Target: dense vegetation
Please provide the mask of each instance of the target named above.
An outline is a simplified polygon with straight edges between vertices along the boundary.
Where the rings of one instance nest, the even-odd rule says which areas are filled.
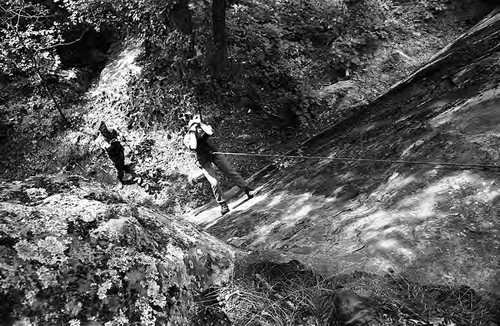
[[[127,118],[119,128],[125,133],[146,133],[148,137],[128,145],[143,177],[149,180],[149,194],[159,194],[165,185],[185,180],[186,171],[160,167],[177,155],[166,155],[154,150],[163,145],[153,130],[162,129],[173,144],[179,141],[178,132],[182,131],[184,111],[200,112],[215,124],[223,149],[266,152],[284,152],[305,138],[348,114],[353,106],[364,104],[416,67],[443,44],[436,35],[448,40],[484,15],[492,7],[486,2],[466,1],[422,0],[417,2],[380,0],[346,1],[229,1],[222,12],[217,1],[112,1],[104,0],[82,1],[41,1],[15,0],[0,7],[0,65],[1,109],[0,126],[3,152],[10,157],[0,161],[6,177],[21,177],[42,172],[54,172],[64,168],[84,173],[94,163],[96,153],[91,151],[87,141],[82,143],[77,141],[91,136],[94,121],[83,119],[88,113],[109,110],[120,113]],[[118,97],[104,91],[89,102],[85,94],[104,66],[118,54],[120,41],[133,38],[143,40],[142,74],[131,79]],[[193,199],[193,190],[202,201],[210,197],[209,188],[197,189],[175,185],[181,203],[173,205],[182,208]],[[357,86],[346,101],[346,90],[341,88],[328,96],[318,96],[318,90],[340,81],[353,81]],[[235,159],[235,163],[245,176],[269,161]],[[53,138],[65,131],[84,130],[73,145]],[[391,49],[409,46],[406,52],[412,57]],[[166,144],[170,154],[180,149]],[[449,24],[457,27],[450,32]],[[172,197],[164,193],[163,198]]]
[[[2,178],[15,178],[63,169],[86,175],[95,160],[108,161],[105,157],[96,158],[89,145],[93,135],[84,133],[95,127],[85,117],[87,113],[107,110],[122,113],[127,119],[124,130],[148,135],[130,146],[140,164],[139,173],[146,179],[148,196],[159,196],[162,210],[179,212],[195,205],[193,195],[202,201],[210,197],[209,188],[195,189],[188,185],[185,170],[164,168],[164,161],[177,160],[176,167],[185,163],[175,155],[180,146],[171,146],[168,153],[160,155],[158,135],[168,135],[170,143],[178,143],[184,122],[181,118],[186,111],[201,111],[207,119],[213,119],[220,134],[230,134],[230,130],[244,137],[223,142],[224,148],[282,152],[310,134],[348,114],[352,105],[361,105],[418,65],[418,60],[403,68],[398,64],[406,58],[397,51],[384,58],[377,57],[378,50],[388,43],[422,35],[425,26],[429,26],[428,36],[444,30],[451,24],[460,32],[492,8],[488,2],[449,0],[362,0],[316,1],[296,0],[270,1],[106,0],[14,0],[0,3],[0,141]],[[2,229],[2,240],[8,239],[8,253],[21,259],[9,263],[22,265],[25,273],[12,272],[2,288],[1,299],[7,298],[15,287],[17,316],[30,316],[41,324],[59,322],[93,325],[147,324],[172,318],[162,308],[174,306],[175,295],[167,295],[171,284],[160,284],[157,263],[162,257],[147,255],[155,245],[147,236],[133,239],[149,242],[132,254],[129,261],[120,262],[120,250],[126,250],[119,241],[106,248],[111,239],[95,237],[97,242],[88,244],[78,237],[91,238],[88,230],[108,221],[117,212],[111,211],[93,220],[67,220],[67,216],[48,219],[34,210],[19,222],[15,214],[0,216],[12,229]],[[89,102],[86,96],[102,70],[118,52],[119,44],[133,38],[141,40],[143,47],[141,59],[142,73],[126,84],[127,101],[101,93]],[[368,88],[343,107],[339,103],[345,95],[341,90],[331,98],[320,97],[317,91],[328,85],[351,79],[373,79],[359,86]],[[310,309],[296,294],[292,299],[281,300],[290,315]],[[263,280],[264,292],[247,294],[261,299],[284,294],[266,287]],[[262,162],[235,162],[247,174],[256,170]],[[35,206],[43,187],[36,185],[18,192],[31,194]],[[135,268],[142,271],[132,275],[131,284],[122,283],[117,271],[126,274]],[[58,135],[80,132],[74,143],[62,142]],[[96,271],[78,270],[96,264],[100,275],[89,275]],[[451,33],[436,42],[440,46],[455,35]],[[143,303],[137,293],[150,295]],[[249,305],[252,313],[263,308]],[[249,322],[248,316],[239,316],[241,322]],[[101,257],[101,262],[81,252]],[[46,297],[49,287],[56,295]],[[385,79],[378,75],[380,71],[390,76]],[[234,315],[241,302],[233,304]],[[262,315],[262,322],[272,319]],[[128,295],[137,301],[123,299]]]
[[[415,6],[422,21],[429,20],[451,8],[461,13],[474,9],[479,15],[488,6],[465,1],[420,1],[416,4],[408,4],[404,1],[375,0],[326,2],[293,0],[264,2],[252,1],[234,1],[228,3],[224,14],[218,16],[216,8],[221,3],[202,1],[110,1],[104,0],[82,1],[39,1],[17,0],[1,6],[1,45],[0,65],[3,86],[22,80],[25,87],[35,87],[38,96],[44,98],[55,92],[56,107],[70,111],[66,113],[70,118],[73,113],[67,105],[76,98],[72,92],[79,81],[82,90],[88,88],[89,79],[96,76],[104,64],[110,43],[128,35],[140,35],[145,41],[146,52],[144,59],[147,63],[141,82],[131,86],[134,97],[134,108],[126,108],[131,111],[139,111],[140,116],[131,127],[145,126],[160,121],[173,128],[181,112],[202,105],[229,112],[232,107],[252,110],[262,115],[267,115],[286,125],[308,125],[318,104],[311,95],[311,91],[316,85],[326,84],[349,78],[354,72],[364,68],[381,40],[385,40],[397,33],[411,30],[405,23],[412,23],[404,11]],[[474,19],[480,16],[470,12],[467,18]],[[23,111],[22,108],[9,108],[10,111]],[[35,105],[43,99],[33,99]],[[151,103],[151,97],[159,99]]]

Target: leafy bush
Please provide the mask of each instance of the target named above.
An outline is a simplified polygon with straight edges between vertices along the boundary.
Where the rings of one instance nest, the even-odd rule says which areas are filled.
[[[178,130],[182,114],[186,111],[195,111],[200,107],[214,107],[223,112],[230,112],[231,102],[242,112],[250,110],[259,116],[274,121],[280,126],[308,126],[319,106],[310,90],[318,80],[329,79],[333,82],[346,77],[346,71],[362,65],[364,52],[372,44],[374,39],[386,37],[383,14],[389,5],[383,0],[366,0],[359,3],[350,1],[330,3],[322,1],[289,0],[276,2],[236,3],[229,5],[227,21],[229,36],[230,65],[224,76],[214,81],[210,73],[209,57],[212,45],[210,3],[194,2],[188,6],[186,1],[128,0],[113,1],[107,0],[66,0],[40,4],[29,1],[16,1],[2,12],[4,52],[0,56],[0,63],[8,74],[24,74],[33,78],[37,67],[44,76],[54,76],[55,80],[67,85],[55,91],[57,99],[76,101],[78,91],[86,89],[96,67],[102,68],[102,61],[86,58],[94,52],[84,50],[79,47],[92,37],[99,41],[98,34],[115,34],[119,31],[139,35],[145,39],[144,71],[142,76],[129,86],[130,101],[123,108],[129,118],[129,128],[146,128],[161,124],[172,130]],[[84,77],[85,67],[73,72],[68,64],[75,56],[70,53],[78,53],[91,68]],[[14,25],[19,12],[26,15],[38,15],[41,19],[23,18],[20,24]],[[35,54],[37,63],[27,61],[27,52]],[[16,29],[26,44],[26,48],[19,44]],[[102,53],[105,49],[94,45],[90,47]],[[70,86],[80,82],[79,88]],[[373,9],[367,13],[365,6]],[[76,81],[70,75],[78,75]]]
[[[287,1],[276,4],[272,4],[248,6],[238,5],[234,7],[230,13],[228,24],[230,39],[231,56],[234,76],[229,82],[233,94],[238,94],[234,100],[241,106],[272,119],[277,118],[280,123],[287,125],[307,125],[311,120],[315,103],[306,87],[307,73],[300,73],[301,67],[288,63],[293,62],[306,62],[309,49],[314,52],[314,46],[319,45],[318,30],[323,31],[324,40],[328,39],[328,33],[335,34],[333,30],[328,29],[326,16],[318,18],[321,9],[311,5],[304,1]],[[318,23],[309,25],[307,21],[312,21],[316,18]]]
[[[362,66],[369,53],[374,50],[376,41],[389,37],[387,19],[388,2],[371,0],[361,2],[331,3],[320,1],[287,0],[269,4],[235,5],[230,12],[228,23],[234,77],[228,82],[237,103],[256,112],[278,119],[286,125],[299,125],[306,126],[313,118],[319,104],[311,94],[310,88],[318,81],[328,79],[334,82],[350,76],[348,71]],[[367,6],[373,10],[366,11]]]
[[[307,126],[313,118],[320,105],[312,95],[311,88],[316,81],[326,78],[334,82],[346,77],[346,70],[362,66],[366,53],[372,51],[376,40],[388,37],[386,15],[389,4],[381,0],[367,0],[362,3],[352,2],[330,4],[322,1],[287,0],[278,2],[238,3],[229,6],[227,19],[230,65],[225,74],[216,79],[211,77],[208,57],[211,45],[210,20],[206,13],[209,8],[207,4],[197,3],[191,6],[191,32],[186,34],[172,19],[159,30],[158,22],[179,9],[169,4],[163,9],[158,8],[158,4],[143,0],[129,11],[136,12],[137,29],[146,39],[146,50],[143,58],[145,67],[142,77],[130,85],[133,101],[128,109],[132,127],[147,126],[159,121],[174,129],[178,128],[179,118],[185,111],[196,112],[198,107],[214,107],[223,112],[230,112],[231,102],[242,112],[250,110],[261,117],[276,121],[278,126]],[[148,3],[152,8],[140,11]],[[370,12],[365,11],[366,6],[373,8]]]

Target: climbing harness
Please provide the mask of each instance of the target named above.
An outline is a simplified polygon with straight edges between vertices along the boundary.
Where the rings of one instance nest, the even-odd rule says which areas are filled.
[[[422,161],[393,160],[362,158],[339,157],[323,156],[311,156],[291,155],[269,154],[248,153],[228,152],[214,152],[214,154],[230,155],[235,156],[261,157],[280,158],[309,159],[316,159],[321,160],[323,159],[335,161],[352,162],[384,163],[397,164],[427,165],[436,165],[456,167],[461,167],[461,169],[500,169],[500,165],[492,165],[474,164],[454,162],[444,162]]]

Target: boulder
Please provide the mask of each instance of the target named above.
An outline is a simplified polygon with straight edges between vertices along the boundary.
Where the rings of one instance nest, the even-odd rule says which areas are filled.
[[[320,90],[317,95],[321,98],[323,99],[327,99],[336,96],[341,96],[346,95],[349,91],[356,90],[357,88],[356,82],[350,80],[346,80],[344,81],[340,81],[331,85],[325,87]]]
[[[19,321],[42,325],[64,325],[189,324],[191,316],[196,315],[195,294],[221,285],[228,281],[233,269],[236,252],[231,247],[200,231],[184,220],[163,214],[158,211],[126,202],[120,195],[77,177],[58,175],[34,177],[22,182],[1,182],[0,187],[0,260],[2,311],[0,318],[11,323]]]

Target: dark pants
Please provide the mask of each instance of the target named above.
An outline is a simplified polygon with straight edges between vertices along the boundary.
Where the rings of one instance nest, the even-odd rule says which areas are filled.
[[[124,149],[122,145],[118,142],[114,142],[108,150],[108,155],[112,161],[117,171],[117,176],[119,181],[123,183],[124,173],[134,174],[132,169],[131,166],[125,164],[125,160]]]
[[[241,176],[239,173],[234,170],[234,169],[224,156],[216,153],[213,157],[213,162],[206,161],[200,165],[206,178],[209,182],[212,188],[215,198],[218,203],[221,203],[225,201],[223,197],[223,192],[217,179],[216,172],[214,168],[214,165],[222,171],[225,176],[229,179],[236,185],[243,190],[248,189],[249,187],[245,180]]]
[[[117,170],[117,177],[120,182],[124,183],[124,179],[123,181],[124,175],[125,173],[129,173],[129,174],[133,175],[134,173],[130,165],[125,165],[124,163],[116,164],[115,162],[115,167]]]

